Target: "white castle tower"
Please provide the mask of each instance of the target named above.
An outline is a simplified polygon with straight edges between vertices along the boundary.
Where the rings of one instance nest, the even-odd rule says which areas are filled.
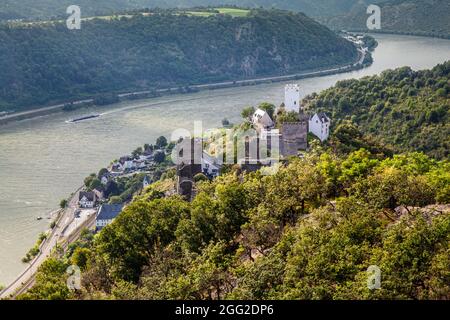
[[[298,113],[300,110],[300,100],[301,102],[300,95],[300,88],[298,84],[287,84],[285,88],[285,108],[287,112],[294,111]]]

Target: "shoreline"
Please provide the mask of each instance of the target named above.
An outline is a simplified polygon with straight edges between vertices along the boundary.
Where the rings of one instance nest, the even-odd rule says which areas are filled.
[[[48,251],[53,249],[58,243],[58,236],[73,222],[70,203],[77,200],[77,194],[84,187],[82,186],[69,196],[68,207],[52,210],[49,214],[55,225],[54,227],[47,230],[49,236],[39,245],[39,253],[27,263],[25,269],[16,276],[10,283],[5,285],[0,291],[0,300],[11,297],[14,297],[21,293],[32,285],[34,281],[34,277],[38,268],[48,255]]]
[[[356,29],[349,29],[344,31],[351,33],[360,33],[369,34],[394,35],[398,35],[416,37],[421,37],[426,38],[437,39],[450,40],[450,34],[444,35],[445,34],[439,35],[440,34],[435,35],[420,33],[409,32],[403,31],[394,31],[392,30],[388,31],[378,30]]]
[[[267,83],[272,83],[318,77],[344,73],[359,70],[367,67],[371,64],[363,64],[367,53],[371,54],[371,52],[365,52],[358,46],[358,60],[352,63],[324,70],[308,71],[300,73],[278,76],[270,76],[241,80],[233,80],[214,83],[183,86],[173,87],[164,89],[139,91],[120,93],[110,93],[118,97],[119,101],[130,100],[136,100],[156,97],[174,94],[182,94],[194,92],[256,85]],[[94,98],[74,101],[69,101],[50,106],[43,107],[15,113],[0,117],[0,126],[12,122],[30,119],[55,113],[63,110],[67,105],[71,105],[75,109],[90,105],[94,103]]]
[[[325,70],[308,72],[297,74],[236,81],[231,81],[209,84],[204,84],[187,87],[190,89],[197,89],[198,91],[207,90],[211,90],[234,87],[245,86],[277,82],[330,75],[358,70],[368,66],[371,64],[363,64],[368,52],[358,48],[358,61],[352,64]],[[28,289],[33,283],[35,274],[32,270],[38,267],[43,256],[43,249],[51,240],[56,234],[56,228],[54,229],[49,229],[49,236],[41,243],[39,254],[32,258],[27,267],[10,283],[4,286],[0,291],[0,299],[10,297],[14,297]],[[5,123],[27,119],[53,113],[62,110],[68,103],[24,112],[9,116],[9,119]],[[67,213],[68,208],[64,209],[56,209],[51,211],[49,215],[58,227],[62,229],[61,234],[68,227],[71,222],[66,225],[61,222]],[[121,100],[134,99],[138,96],[155,93],[153,91],[143,91],[139,92],[124,93],[117,95]],[[169,94],[179,93],[177,89],[170,88],[166,89],[161,89],[163,94]],[[72,102],[72,104],[76,104],[81,107],[87,103],[92,103],[93,99]],[[79,187],[75,192],[71,194],[69,202],[72,202],[75,196],[83,187]],[[0,126],[1,124],[4,119],[0,118]]]

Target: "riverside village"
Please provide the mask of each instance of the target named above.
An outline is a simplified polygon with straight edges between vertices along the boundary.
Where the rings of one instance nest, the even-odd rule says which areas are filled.
[[[290,157],[301,157],[309,150],[308,137],[314,136],[323,142],[328,139],[332,119],[324,113],[309,114],[302,105],[300,86],[296,84],[287,84],[285,88],[284,102],[278,107],[263,102],[258,108],[249,107],[244,109],[242,113],[244,120],[241,124],[233,125],[224,119],[222,128],[212,130],[191,135],[185,129],[182,134],[173,133],[170,143],[164,136],[159,137],[154,145],[147,144],[134,150],[132,154],[123,156],[111,162],[109,166],[100,170],[97,174],[92,174],[85,179],[84,184],[69,200],[63,200],[63,206],[73,211],[73,222],[64,230],[67,234],[86,227],[97,232],[112,222],[135,196],[145,194],[147,187],[152,184],[156,184],[164,196],[178,194],[190,201],[196,196],[196,183],[206,179],[215,179],[229,166],[239,166],[241,170],[249,172],[259,170],[264,174],[269,174],[279,166],[287,162]]]

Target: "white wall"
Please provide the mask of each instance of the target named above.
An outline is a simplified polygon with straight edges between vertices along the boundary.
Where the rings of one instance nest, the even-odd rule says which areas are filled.
[[[330,125],[332,123],[328,122],[322,123],[316,113],[309,121],[309,132],[313,133],[316,136],[322,141],[324,141],[328,139],[329,135]]]
[[[287,84],[285,88],[285,103],[284,101],[286,111],[289,112],[294,111],[299,113],[301,100],[300,97],[300,89],[299,85],[295,84]]]
[[[83,198],[79,202],[80,206],[84,208],[93,208],[94,206],[94,202],[90,201],[88,201]]]
[[[109,220],[98,220],[96,221],[96,225],[97,229],[99,227],[104,227],[110,224],[110,222],[111,224],[113,220],[111,219]]]
[[[262,127],[260,128],[272,127],[274,124],[268,113],[260,109],[257,109],[253,115],[252,118],[252,123],[257,126]]]

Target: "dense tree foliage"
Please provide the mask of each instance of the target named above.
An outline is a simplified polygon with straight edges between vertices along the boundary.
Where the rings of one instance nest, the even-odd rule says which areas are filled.
[[[35,287],[20,298],[29,299],[372,299],[450,299],[450,162],[448,158],[448,74],[450,62],[430,70],[415,72],[407,68],[384,72],[381,76],[339,82],[335,87],[307,98],[307,107],[331,113],[334,127],[328,143],[321,145],[313,140],[310,151],[299,158],[288,159],[273,175],[263,175],[262,171],[248,172],[237,166],[227,167],[219,177],[211,181],[197,175],[195,181],[195,198],[190,202],[173,193],[174,170],[166,170],[158,182],[149,186],[132,201],[114,221],[94,237],[84,234],[60,259],[51,259],[40,268]],[[63,285],[67,276],[64,267],[76,263],[82,270],[82,290],[69,292]],[[377,266],[381,272],[381,288],[369,289],[369,266]],[[433,144],[420,144],[426,133],[434,138]],[[247,119],[253,109],[245,108],[242,116]],[[271,104],[261,104],[269,113],[274,111]],[[90,184],[95,179],[93,175],[86,180]]]
[[[339,82],[335,86],[320,93],[307,97],[306,104],[310,109],[327,112],[333,120],[334,128],[338,127],[338,134],[343,138],[357,139],[358,135],[351,131],[351,127],[339,127],[344,122],[351,121],[358,126],[363,133],[368,134],[371,139],[377,139],[385,145],[392,145],[395,151],[421,151],[437,158],[445,158],[449,156],[450,140],[450,61],[429,70],[421,71],[413,71],[408,67],[385,71],[379,76],[368,77],[358,80],[347,80]]]
[[[449,273],[450,213],[449,162],[433,160],[422,153],[410,153],[388,157],[361,149],[342,156],[318,147],[302,159],[294,159],[274,175],[264,177],[260,172],[246,173],[237,167],[213,181],[199,179],[196,187],[199,193],[191,203],[176,196],[165,197],[152,186],[130,204],[113,223],[102,230],[93,240],[74,245],[65,258],[80,265],[83,271],[83,289],[75,293],[77,298],[154,299],[441,299],[450,299]],[[61,298],[67,293],[57,291],[57,282],[48,287],[39,283],[26,298]],[[374,264],[382,270],[381,289],[371,290],[367,287],[368,276],[367,268]],[[45,282],[53,273],[39,276]]]
[[[366,21],[369,16],[366,12],[368,5],[375,4],[381,6],[382,22],[381,32],[389,32],[443,37],[450,38],[450,6],[447,0],[294,0],[161,0],[100,0],[94,1],[80,0],[76,3],[81,6],[83,14],[89,16],[101,14],[110,14],[114,12],[133,9],[152,8],[166,8],[204,6],[235,5],[243,7],[257,8],[262,7],[283,9],[305,13],[332,28],[338,30],[367,30]],[[0,10],[0,20],[15,19],[47,19],[55,17],[65,17],[65,9],[73,3],[68,0],[3,0]]]
[[[84,21],[81,30],[68,30],[63,22],[27,24],[0,27],[0,110],[23,108],[63,100],[94,96],[98,104],[111,102],[111,97],[102,93],[185,86],[195,84],[249,78],[267,75],[281,75],[321,67],[328,67],[353,62],[357,56],[356,48],[349,42],[339,37],[328,29],[304,15],[275,10],[253,10],[247,16],[235,17],[228,15],[194,16],[170,11],[160,11],[147,15],[139,14],[108,19],[96,19]]]
[[[66,271],[69,265],[60,259],[49,258],[40,266],[36,277],[36,281],[32,289],[19,297],[19,299],[28,300],[34,300],[38,299],[43,300],[63,300],[73,298],[72,292],[68,289],[67,282],[68,275]]]
[[[83,13],[88,16],[103,14],[110,14],[114,12],[133,9],[152,8],[165,8],[205,6],[236,5],[244,7],[258,8],[261,7],[270,8],[274,7],[276,8],[303,12],[311,16],[333,16],[346,13],[357,4],[360,0],[298,0],[294,1],[290,0],[98,0],[94,1],[86,0],[78,0],[77,4],[83,9]],[[19,2],[12,0],[3,0],[4,4],[0,8],[0,20],[5,19],[48,19],[48,18],[65,16],[65,9],[73,3],[69,0],[23,0]]]
[[[322,17],[317,19],[334,29],[341,30],[353,30],[366,31],[367,27],[366,23],[369,16],[366,12],[369,4],[378,4],[381,8],[381,29],[374,31],[384,32],[450,38],[450,19],[448,19],[450,12],[450,5],[448,0],[378,0],[376,1],[366,1],[360,2],[353,6],[351,10],[344,12],[333,17]]]

